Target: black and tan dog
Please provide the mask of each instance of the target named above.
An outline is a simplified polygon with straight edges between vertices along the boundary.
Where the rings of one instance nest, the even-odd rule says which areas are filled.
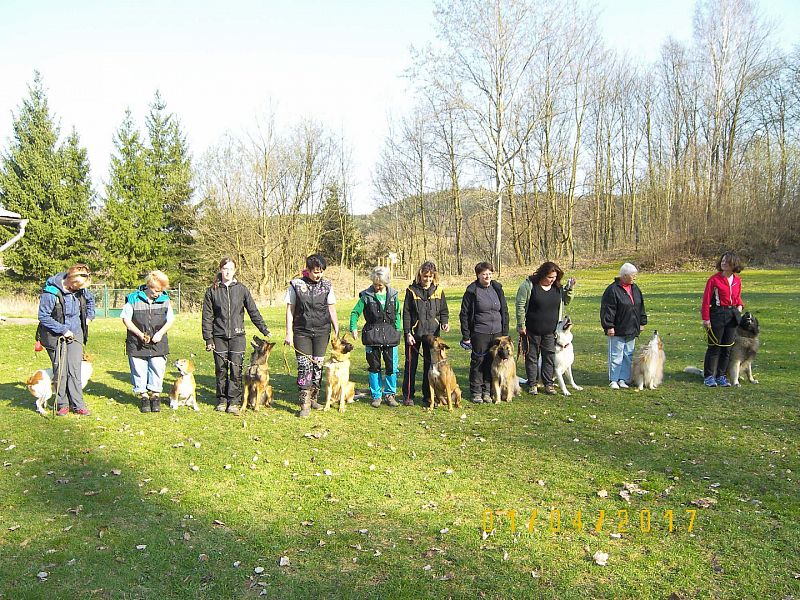
[[[271,352],[275,344],[264,339],[254,336],[251,344],[254,350],[251,356],[250,366],[245,374],[243,399],[241,410],[245,410],[250,406],[254,411],[258,411],[263,403],[265,407],[271,407],[273,389],[269,382],[270,376],[268,361]]]
[[[752,374],[752,363],[756,356],[760,345],[759,336],[760,330],[757,318],[749,312],[745,312],[742,316],[736,330],[735,342],[731,349],[731,355],[728,369],[729,381],[734,386],[739,386],[740,374],[745,371],[750,382],[757,385],[758,381]]]
[[[513,396],[520,394],[521,390],[516,373],[516,366],[514,356],[514,346],[510,336],[502,336],[495,339],[489,349],[491,360],[492,394],[495,404],[505,400],[511,403]]]
[[[331,340],[331,358],[324,365],[327,370],[327,386],[326,401],[324,407],[325,411],[329,410],[333,402],[337,402],[339,412],[343,413],[347,404],[353,402],[355,397],[355,385],[349,380],[350,362],[349,354],[353,349],[353,345],[347,341],[344,337],[340,338],[333,336]]]
[[[460,407],[462,393],[457,381],[453,370],[447,359],[447,352],[449,348],[441,337],[426,334],[422,339],[422,344],[430,348],[431,360],[431,367],[428,373],[428,383],[430,390],[430,401],[429,410],[433,410],[436,405],[447,406],[449,410]]]

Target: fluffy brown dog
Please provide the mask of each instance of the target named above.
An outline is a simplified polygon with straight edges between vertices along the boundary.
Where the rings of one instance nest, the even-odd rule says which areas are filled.
[[[241,411],[245,410],[250,406],[254,411],[258,411],[263,403],[267,407],[271,407],[273,389],[269,382],[270,377],[268,361],[271,352],[275,344],[264,339],[254,336],[251,344],[254,350],[251,356],[250,366],[245,375],[245,382]]]
[[[331,340],[331,359],[323,365],[328,369],[327,380],[327,387],[326,402],[324,406],[325,411],[330,409],[332,402],[338,403],[338,409],[340,413],[345,412],[346,404],[354,402],[355,392],[355,384],[349,381],[350,360],[349,355],[354,346],[343,337],[339,338],[335,336]]]
[[[422,343],[430,348],[431,356],[431,367],[428,373],[428,384],[430,388],[430,404],[427,409],[432,410],[436,405],[447,406],[449,410],[460,407],[462,393],[456,379],[454,372],[447,359],[447,352],[449,348],[440,337],[429,335],[422,337]]]
[[[632,379],[634,384],[640,391],[646,387],[652,390],[662,383],[663,379],[665,362],[666,358],[662,341],[657,331],[654,331],[653,335],[650,341],[634,359],[632,370]]]
[[[181,406],[188,406],[194,410],[199,412],[199,408],[196,399],[196,383],[193,375],[195,367],[192,361],[188,359],[180,359],[174,362],[174,366],[178,369],[179,375],[169,393],[170,403],[170,408],[174,410]]]
[[[521,390],[516,373],[516,366],[514,358],[514,347],[511,338],[507,336],[502,336],[495,339],[489,350],[491,358],[492,393],[495,403],[501,402],[501,400],[512,401],[513,396],[520,394]]]

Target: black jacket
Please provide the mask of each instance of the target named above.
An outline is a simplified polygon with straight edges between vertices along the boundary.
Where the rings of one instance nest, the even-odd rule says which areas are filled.
[[[208,343],[215,337],[228,339],[245,335],[244,322],[244,310],[246,308],[252,322],[265,337],[270,333],[248,289],[243,285],[234,280],[229,287],[221,283],[216,288],[212,286],[207,289],[204,299],[202,314],[202,337]]]
[[[415,282],[407,288],[404,301],[403,312],[403,330],[406,335],[411,333],[418,338],[428,334],[439,335],[441,326],[448,324],[449,312],[446,299],[440,286],[434,285],[427,289],[423,288]]]
[[[476,288],[478,284],[476,280],[467,287],[463,296],[459,318],[461,327],[462,339],[467,340],[471,339],[474,323],[476,299]],[[496,292],[500,301],[501,311],[501,335],[507,336],[509,332],[509,316],[507,302],[503,291],[502,286],[499,282],[492,280],[490,284]]]
[[[600,319],[601,325],[606,332],[613,327],[617,336],[639,336],[642,327],[648,323],[642,294],[636,283],[632,284],[631,291],[634,300],[633,302],[621,285],[618,277],[614,282],[607,287],[602,297],[600,311]]]

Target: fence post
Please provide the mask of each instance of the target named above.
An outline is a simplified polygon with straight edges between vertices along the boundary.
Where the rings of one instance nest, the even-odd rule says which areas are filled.
[[[104,284],[103,286],[104,294],[103,292],[104,302],[104,314],[103,316],[107,318],[109,316],[108,312],[109,308],[108,304],[109,300],[108,292],[108,288],[107,284]]]
[[[181,283],[178,283],[177,298],[177,312],[180,313],[181,311]]]

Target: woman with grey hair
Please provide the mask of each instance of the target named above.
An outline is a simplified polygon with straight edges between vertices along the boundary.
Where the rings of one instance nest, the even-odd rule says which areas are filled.
[[[601,301],[600,316],[601,324],[608,338],[608,368],[610,387],[614,389],[627,388],[631,377],[632,361],[636,339],[647,323],[647,318],[642,294],[635,281],[639,270],[632,264],[626,262],[621,266],[618,277],[606,288]]]
[[[396,407],[398,403],[395,398],[396,392],[398,356],[397,349],[401,336],[401,314],[397,291],[390,287],[391,273],[387,267],[379,266],[372,269],[370,276],[373,285],[360,292],[358,301],[350,314],[350,329],[352,337],[356,339],[358,332],[357,326],[360,316],[364,314],[365,324],[362,334],[362,341],[365,347],[368,366],[368,377],[372,400],[371,405],[377,409],[384,399],[389,406]],[[381,378],[381,359],[384,366],[384,376]]]

